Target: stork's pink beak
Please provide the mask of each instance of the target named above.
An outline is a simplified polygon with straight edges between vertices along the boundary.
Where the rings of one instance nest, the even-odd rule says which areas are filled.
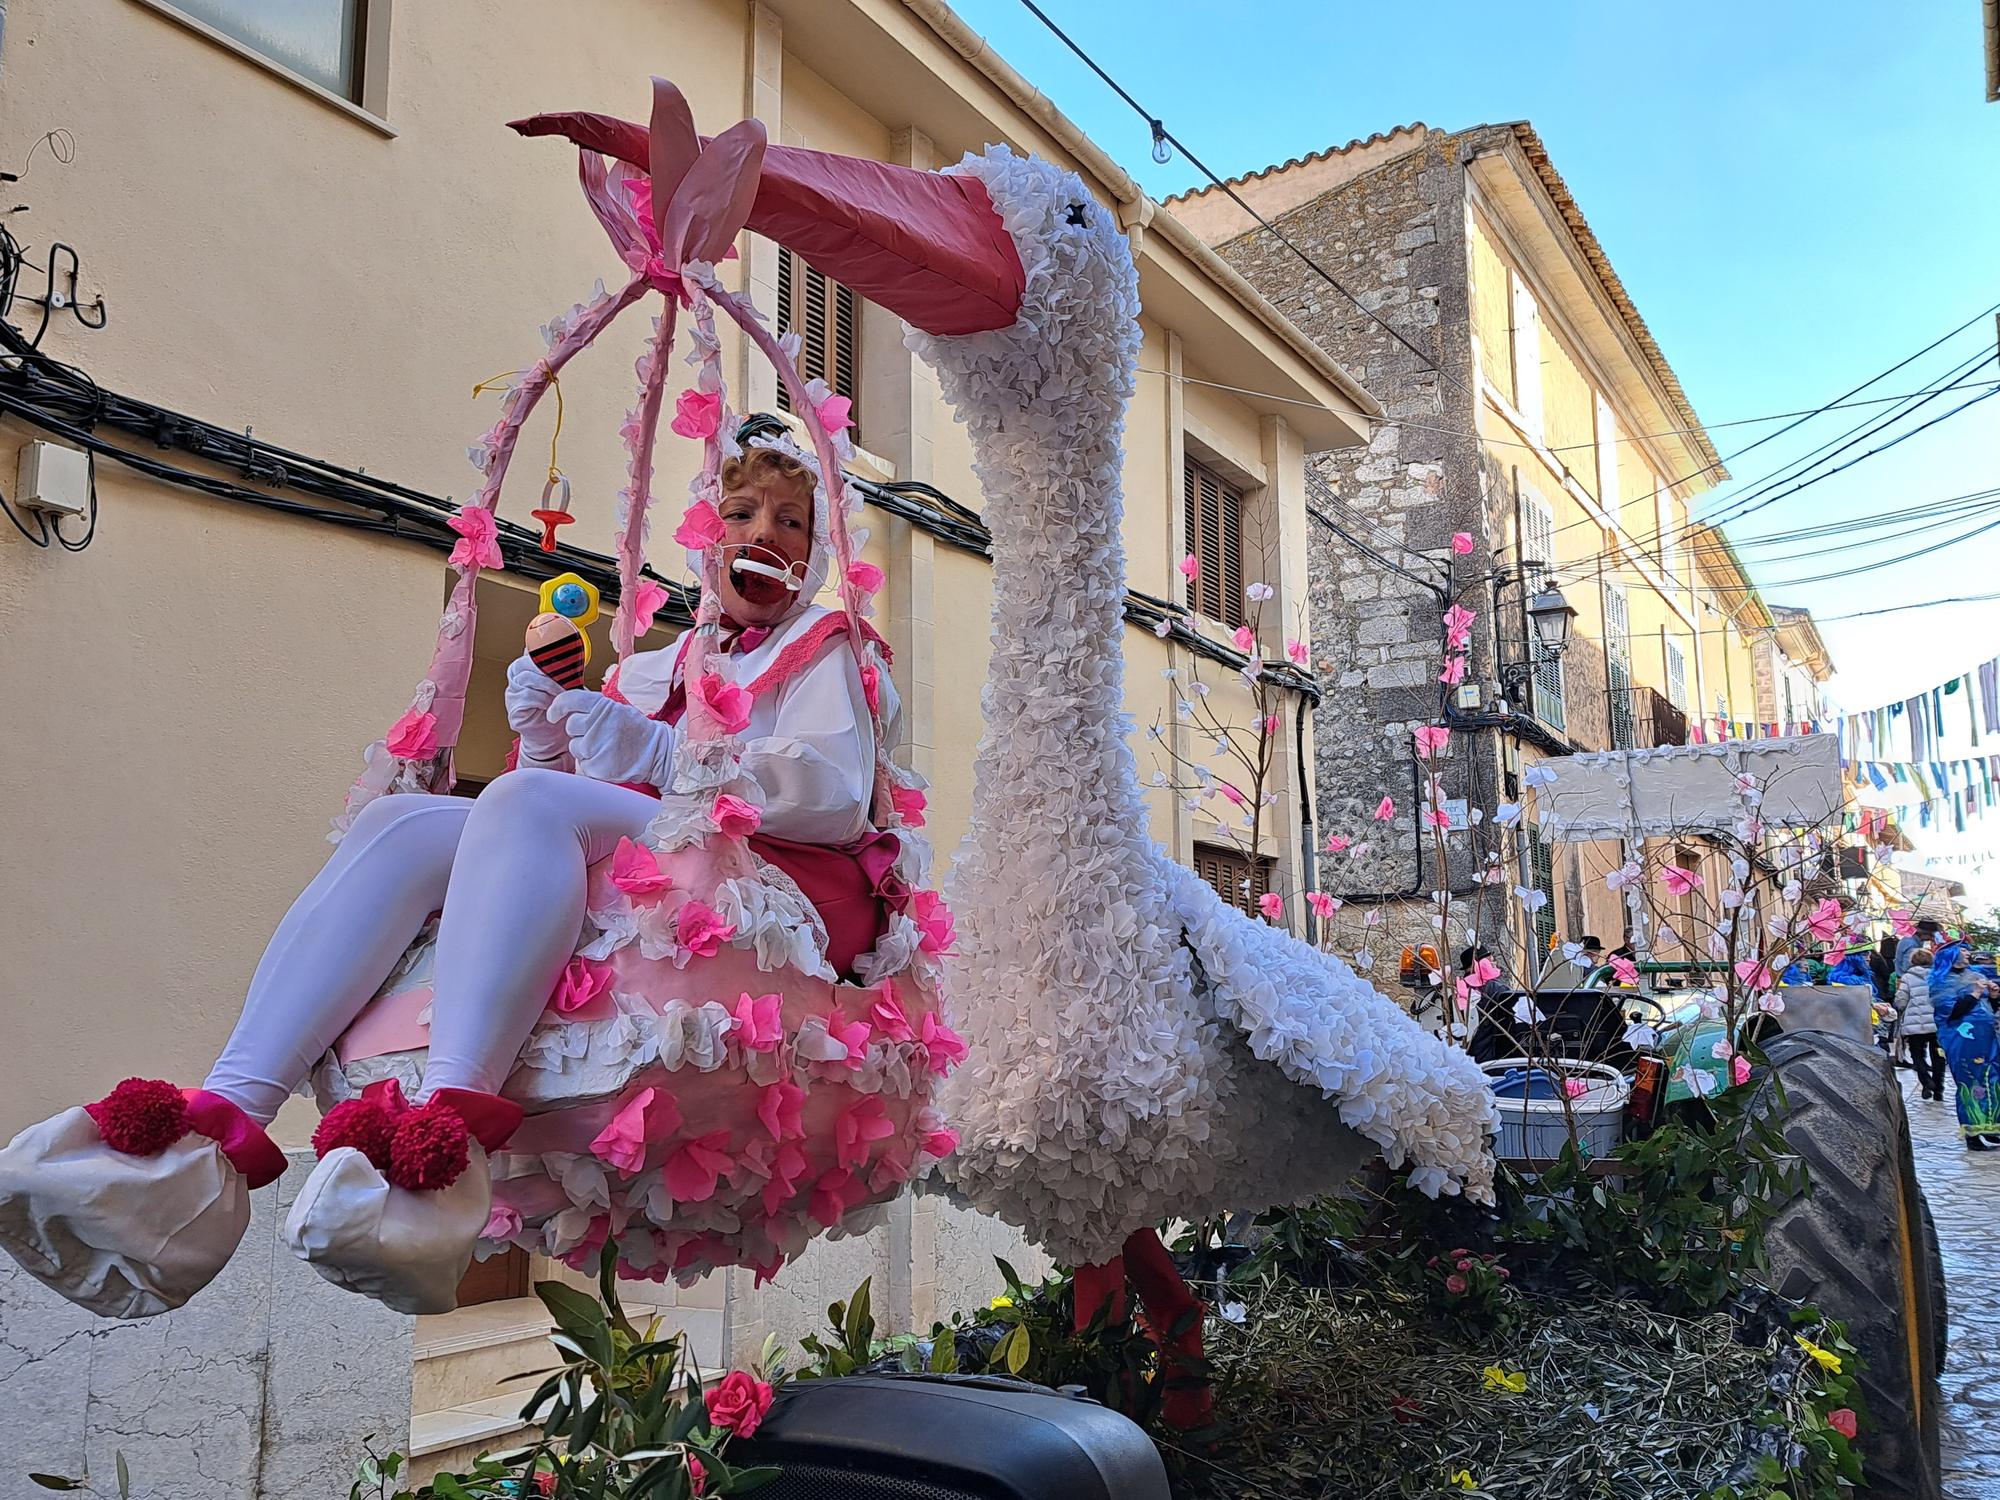
[[[746,226],[799,254],[813,267],[931,335],[961,335],[1007,328],[1017,319],[1026,282],[1020,257],[981,183],[972,177],[923,171],[792,147],[770,146],[764,151],[761,175]],[[648,171],[650,138],[647,127],[600,114],[569,112],[537,115],[509,123],[524,136],[560,135],[578,145]]]

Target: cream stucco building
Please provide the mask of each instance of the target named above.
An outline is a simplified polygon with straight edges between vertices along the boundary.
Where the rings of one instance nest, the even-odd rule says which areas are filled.
[[[365,745],[400,711],[423,664],[446,580],[439,521],[474,480],[462,451],[493,415],[472,386],[539,353],[535,327],[620,267],[578,194],[570,149],[509,134],[502,122],[537,110],[582,108],[643,117],[649,72],[675,78],[705,130],[759,115],[776,141],[931,168],[998,141],[1075,166],[1135,239],[1145,311],[1142,374],[1126,437],[1129,709],[1138,725],[1175,723],[1170,667],[1208,666],[1220,715],[1247,718],[1224,618],[1158,637],[1145,625],[1184,600],[1177,564],[1228,491],[1239,577],[1273,585],[1266,655],[1305,609],[1305,455],[1357,442],[1373,401],[935,0],[575,0],[563,6],[440,0],[290,6],[286,24],[247,0],[13,0],[0,35],[0,161],[25,257],[5,319],[33,337],[51,272],[57,293],[39,352],[88,376],[30,362],[0,371],[0,492],[25,442],[96,443],[95,518],[80,551],[0,533],[0,786],[2,1135],[134,1073],[196,1083],[227,1031],[266,935],[327,852],[322,836]],[[11,1467],[103,1472],[116,1448],[174,1495],[329,1494],[365,1431],[396,1447],[408,1421],[432,1460],[505,1435],[514,1399],[493,1392],[541,1326],[520,1266],[488,1270],[477,1304],[418,1326],[331,1291],[274,1251],[268,1204],[224,1282],[181,1312],[145,1325],[98,1329],[20,1276],[0,1276],[0,1316],[25,1362],[0,1366]],[[748,237],[729,272],[819,340],[826,374],[855,397],[863,477],[881,483],[868,553],[889,575],[879,622],[895,650],[912,762],[933,777],[932,828],[947,854],[967,818],[990,592],[967,442],[891,318]],[[987,1292],[992,1251],[1019,1247],[1014,1233],[928,1198],[904,1201],[870,1239],[816,1248],[773,1289],[726,1277],[660,1299],[713,1362],[806,1327],[867,1274],[888,1328],[920,1327]],[[603,571],[639,329],[624,326],[565,374],[560,463],[574,482],[576,565]],[[507,572],[484,585],[478,673],[460,770],[474,783],[498,773],[506,739],[497,683],[531,611],[538,553],[517,539]],[[1300,753],[1311,764],[1310,719],[1288,712],[1264,857],[1274,882],[1302,885]],[[1160,796],[1153,831],[1185,859],[1230,843],[1206,813]],[[551,436],[545,404],[502,512],[522,520],[536,497],[533,455]],[[752,408],[775,404],[773,377],[730,346],[730,378]],[[669,439],[657,490],[673,504],[693,457]],[[282,1143],[303,1148],[313,1112],[298,1100],[279,1118]]]

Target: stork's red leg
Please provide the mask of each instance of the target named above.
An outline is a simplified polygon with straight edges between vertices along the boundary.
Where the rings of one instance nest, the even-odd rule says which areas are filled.
[[[1085,1330],[1101,1309],[1106,1310],[1106,1323],[1115,1323],[1124,1319],[1126,1307],[1126,1271],[1122,1256],[1114,1256],[1109,1262],[1075,1268],[1073,1328],[1078,1334]]]
[[[1162,1416],[1168,1424],[1183,1431],[1208,1426],[1213,1416],[1212,1400],[1203,1361],[1202,1304],[1191,1292],[1155,1230],[1148,1228],[1133,1232],[1123,1246],[1123,1260],[1161,1349],[1161,1377],[1166,1386],[1162,1403]]]

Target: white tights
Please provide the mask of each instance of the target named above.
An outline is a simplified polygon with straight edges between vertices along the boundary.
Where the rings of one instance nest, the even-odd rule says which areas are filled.
[[[377,990],[429,916],[441,908],[426,1090],[447,1086],[497,1093],[575,948],[585,910],[587,865],[610,855],[621,837],[637,837],[657,814],[659,803],[643,793],[567,773],[527,768],[498,777],[477,799],[403,794],[380,797],[363,809],[333,856],[287,911],[254,973],[239,1021],[204,1085],[266,1124]]]

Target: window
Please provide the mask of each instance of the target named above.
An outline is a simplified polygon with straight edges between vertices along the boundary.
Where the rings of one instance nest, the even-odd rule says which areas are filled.
[[[1545,898],[1530,915],[1532,935],[1531,958],[1533,966],[1538,968],[1543,958],[1548,954],[1556,932],[1555,894],[1553,876],[1552,846],[1536,825],[1523,821],[1524,836],[1523,852],[1525,883],[1529,889],[1540,892]]]
[[[172,0],[172,8],[343,98],[358,103],[362,101],[361,65],[366,36],[368,0]]]
[[[1539,436],[1544,427],[1539,314],[1532,294],[1517,274],[1511,274],[1513,322],[1512,332],[1515,403],[1532,435]]]
[[[780,248],[777,295],[777,329],[781,333],[796,331],[802,341],[797,365],[802,379],[824,378],[833,393],[847,397],[858,406],[858,299],[851,289],[823,275],[790,250]],[[782,410],[791,411],[790,397],[780,385],[777,402]],[[851,436],[859,439],[859,414],[856,410]]]
[[[1604,591],[1605,644],[1607,668],[1608,725],[1612,746],[1618,749],[1632,749],[1637,744],[1630,661],[1629,616],[1626,595],[1622,585],[1606,584]]]
[[[1682,648],[1677,641],[1668,638],[1665,642],[1665,664],[1668,698],[1675,707],[1685,711],[1688,707],[1686,661]]]
[[[1186,550],[1198,560],[1199,572],[1187,587],[1187,603],[1194,611],[1232,627],[1244,623],[1242,540],[1243,496],[1239,490],[1190,457],[1184,468]]]
[[[1260,856],[1254,861],[1246,854],[1238,850],[1197,842],[1194,847],[1193,867],[1198,875],[1215,890],[1222,899],[1252,916],[1257,916],[1257,899],[1269,891],[1274,860],[1267,856]]]
[[[1618,435],[1615,415],[1601,394],[1595,401],[1596,423],[1595,432],[1598,484],[1597,496],[1600,506],[1616,525],[1621,519],[1620,482],[1618,468]]]
[[[1537,590],[1556,560],[1554,516],[1549,504],[1532,490],[1523,486],[1521,494],[1521,560],[1527,594]],[[1525,648],[1535,662],[1533,711],[1544,723],[1559,729],[1565,726],[1564,682],[1561,658],[1541,648],[1531,623],[1524,621]]]

